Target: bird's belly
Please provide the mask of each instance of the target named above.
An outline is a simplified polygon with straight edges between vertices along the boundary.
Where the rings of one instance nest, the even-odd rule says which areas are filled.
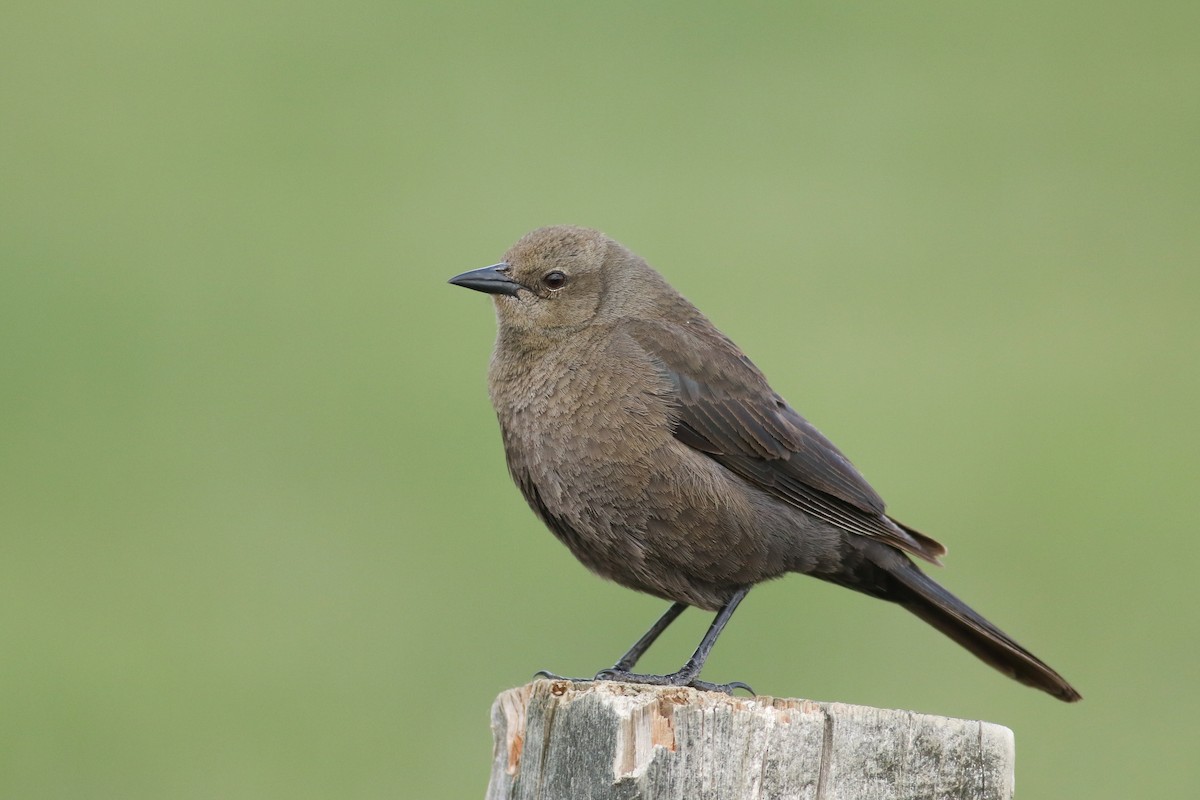
[[[646,440],[622,443],[600,427],[593,427],[582,440],[577,436],[571,446],[585,445],[591,454],[585,459],[574,458],[571,449],[557,445],[542,449],[543,460],[514,469],[514,477],[530,505],[551,531],[592,571],[625,586],[668,599],[710,609],[719,607],[738,586],[752,581],[768,562],[767,554],[744,524],[750,515],[740,497],[723,486],[722,469],[706,457],[672,441],[660,442],[657,447],[646,447]]]

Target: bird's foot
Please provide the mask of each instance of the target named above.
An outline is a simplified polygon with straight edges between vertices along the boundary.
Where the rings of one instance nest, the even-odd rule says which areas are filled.
[[[698,690],[718,692],[732,695],[736,689],[742,689],[755,696],[754,690],[747,684],[737,681],[724,684],[718,684],[699,680],[693,671],[683,670],[665,675],[640,674],[617,668],[608,668],[597,673],[594,680],[599,681],[610,681],[659,686],[687,686]]]
[[[738,689],[743,690],[753,697],[757,696],[755,691],[748,684],[738,681],[732,681],[728,683],[718,684],[698,680],[694,680],[688,685],[696,689],[703,691],[707,691],[718,692],[731,695]]]
[[[533,679],[542,679],[566,681],[576,683],[586,683],[595,682],[595,678],[574,677],[562,676],[547,670],[539,670],[532,675]]]

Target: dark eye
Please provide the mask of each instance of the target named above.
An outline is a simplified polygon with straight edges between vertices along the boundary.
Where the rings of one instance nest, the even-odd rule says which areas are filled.
[[[541,280],[543,284],[547,289],[554,290],[560,289],[567,284],[567,276],[561,271],[556,270],[546,273]]]

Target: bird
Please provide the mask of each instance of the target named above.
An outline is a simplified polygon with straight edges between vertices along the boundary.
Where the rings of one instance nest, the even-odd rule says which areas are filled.
[[[712,683],[699,679],[704,663],[731,616],[753,585],[791,573],[801,573],[900,605],[1009,677],[1070,703],[1082,696],[1057,672],[928,576],[913,559],[940,565],[945,546],[887,514],[883,500],[847,458],[777,392],[742,350],[640,256],[597,229],[559,224],[534,230],[515,242],[499,263],[455,275],[448,283],[492,295],[498,332],[488,371],[489,394],[498,418],[509,474],[534,513],[586,568],[604,578],[670,602],[669,608],[613,666],[596,672],[595,679],[732,692],[743,682]],[[690,606],[716,614],[693,655],[678,671],[663,675],[635,672],[636,664],[661,633]]]

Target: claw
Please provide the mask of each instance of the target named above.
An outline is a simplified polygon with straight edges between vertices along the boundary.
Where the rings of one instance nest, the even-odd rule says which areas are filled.
[[[740,689],[745,690],[751,696],[757,696],[753,689],[746,683],[738,681],[734,681],[723,684],[716,684],[704,681],[696,680],[687,685],[702,691],[712,691],[732,695],[736,689]]]
[[[551,680],[557,680],[575,683],[585,683],[592,682],[600,678],[592,678],[572,677],[562,676],[547,670],[539,670],[533,674],[532,678],[537,679],[541,678]]]

